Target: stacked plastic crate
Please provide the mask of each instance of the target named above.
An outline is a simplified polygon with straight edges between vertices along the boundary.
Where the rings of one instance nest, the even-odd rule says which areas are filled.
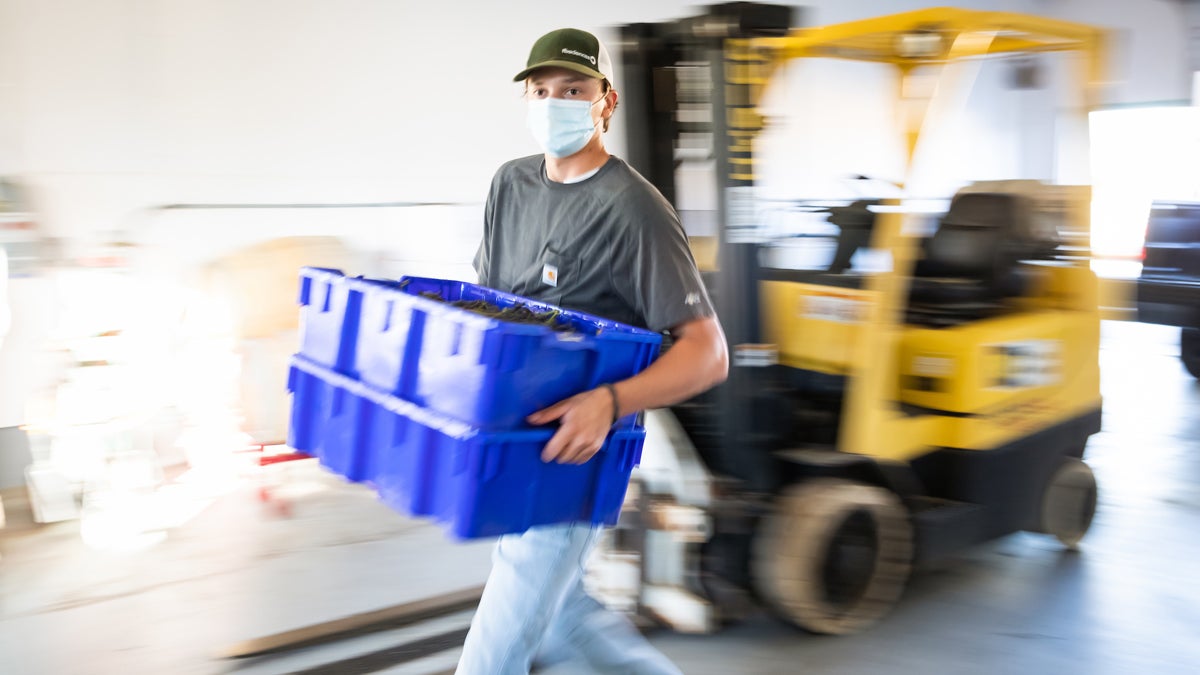
[[[350,278],[333,269],[303,268],[300,279],[301,329],[300,352],[293,358],[288,385],[293,397],[288,444],[318,457],[324,466],[348,479],[372,484],[386,504],[404,513],[438,519],[457,537],[474,538],[521,532],[535,525],[577,521],[612,524],[617,520],[631,471],[640,459],[645,433],[634,414],[617,421],[598,455],[584,465],[543,463],[539,455],[556,428],[529,426],[527,415],[603,383],[623,380],[646,368],[658,354],[662,337],[655,333],[463,282],[410,277],[396,281]],[[558,311],[557,325],[515,323],[472,312],[450,304],[457,301],[483,301],[501,309],[523,305],[536,312]]]

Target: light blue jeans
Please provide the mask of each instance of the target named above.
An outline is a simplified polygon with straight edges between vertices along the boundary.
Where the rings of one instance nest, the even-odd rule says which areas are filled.
[[[596,672],[626,675],[681,675],[681,671],[643,638],[628,620],[606,609],[582,590],[583,567],[602,530],[586,524],[539,526],[522,534],[502,536],[494,551],[492,569],[465,642],[456,675],[527,675],[533,666],[546,667],[574,659]]]

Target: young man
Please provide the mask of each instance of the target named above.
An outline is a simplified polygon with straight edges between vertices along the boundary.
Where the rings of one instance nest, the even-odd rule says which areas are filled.
[[[727,344],[698,272],[677,214],[659,192],[623,161],[606,153],[602,136],[618,103],[608,53],[593,34],[573,29],[560,29],[544,35],[533,45],[526,66],[513,80],[525,83],[529,129],[545,153],[507,162],[494,176],[486,203],[484,235],[474,265],[484,285],[672,335],[672,346],[641,375],[576,395],[529,417],[531,424],[561,424],[543,452],[543,461],[585,463],[600,449],[614,421],[624,415],[685,400],[726,379]],[[468,635],[458,672],[464,675],[527,674],[532,666],[577,658],[599,672],[627,674],[680,672],[622,618],[605,610],[582,590],[583,567],[600,531],[586,523],[535,528],[523,534],[502,537],[494,553],[492,571]]]

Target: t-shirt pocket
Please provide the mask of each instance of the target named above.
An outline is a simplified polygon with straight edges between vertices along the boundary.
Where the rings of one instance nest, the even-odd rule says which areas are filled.
[[[551,304],[560,305],[563,298],[575,284],[579,284],[579,260],[566,256],[547,247],[542,253],[539,259],[524,272],[514,291],[517,294]]]

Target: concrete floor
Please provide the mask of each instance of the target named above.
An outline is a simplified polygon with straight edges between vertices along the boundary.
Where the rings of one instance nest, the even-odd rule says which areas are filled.
[[[708,637],[655,633],[651,639],[689,675],[821,673],[1200,673],[1200,586],[1194,579],[1200,548],[1200,389],[1179,365],[1176,330],[1130,323],[1105,323],[1101,358],[1105,401],[1104,431],[1093,438],[1086,455],[1101,486],[1101,505],[1080,553],[1066,553],[1048,537],[1018,534],[916,575],[897,609],[878,626],[857,636],[833,638],[803,634],[763,615]],[[225,491],[181,483],[176,490],[197,514],[154,545],[139,551],[96,550],[83,543],[78,522],[0,531],[0,673],[236,673],[240,675],[301,670],[316,663],[312,650],[266,664],[232,664],[215,657],[219,650],[239,641],[473,585],[487,577],[489,544],[453,545],[433,526],[404,519],[378,504],[366,489],[343,484],[311,466],[285,465],[267,479],[281,482],[275,501],[265,506],[256,496],[259,477],[246,477]],[[395,636],[383,634],[358,640],[368,649]],[[289,516],[272,507],[284,500],[292,506]],[[460,626],[469,613],[445,619]],[[442,657],[441,667],[454,663],[452,651]],[[385,672],[418,672],[409,667]]]

